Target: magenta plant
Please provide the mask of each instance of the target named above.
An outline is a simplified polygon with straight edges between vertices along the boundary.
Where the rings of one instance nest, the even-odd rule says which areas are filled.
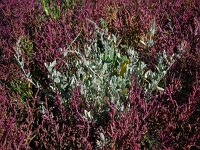
[[[0,149],[135,149],[200,149],[200,135],[199,105],[200,90],[199,84],[200,64],[199,42],[200,26],[200,5],[198,0],[189,1],[185,0],[141,1],[120,0],[116,1],[73,1],[73,7],[58,7],[64,5],[58,1],[54,6],[56,10],[50,6],[49,16],[44,10],[44,6],[41,1],[27,0],[1,0],[0,5],[0,117]],[[59,48],[65,48],[71,44],[70,49],[77,48],[83,51],[87,41],[93,39],[91,32],[95,32],[93,26],[86,20],[91,19],[100,26],[107,29],[108,33],[116,34],[122,40],[118,44],[121,53],[127,55],[125,46],[129,46],[139,53],[141,61],[146,63],[153,73],[159,60],[156,60],[156,53],[165,51],[169,54],[181,54],[170,67],[161,82],[163,90],[154,90],[151,94],[148,102],[144,99],[144,87],[138,85],[134,79],[129,90],[129,95],[118,108],[109,99],[102,105],[103,113],[91,114],[95,106],[84,99],[80,91],[80,87],[75,86],[71,91],[63,91],[68,97],[69,101],[62,103],[62,95],[57,91],[52,92],[49,87],[50,83],[47,70],[43,63],[57,60],[56,69],[63,73],[69,68],[62,66],[62,58],[72,63],[79,57],[71,55],[67,58],[61,57]],[[153,45],[147,46],[146,42],[151,40],[155,41]],[[151,34],[149,29],[155,30],[155,34]],[[75,42],[71,42],[76,38]]]
[[[199,131],[198,127],[200,122],[197,120],[199,120],[198,109],[199,101],[198,103],[199,93],[199,86],[198,81],[197,79],[196,85],[193,86],[193,90],[188,97],[187,102],[180,104],[178,104],[178,99],[179,98],[175,97],[175,93],[179,92],[177,90],[178,83],[171,84],[166,90],[165,94],[159,98],[157,103],[157,107],[150,116],[148,121],[149,123],[149,127],[148,127],[150,135],[158,138],[158,143],[153,146],[160,147],[164,149],[190,149],[191,146],[198,147],[199,145],[198,143],[200,135],[199,136]]]

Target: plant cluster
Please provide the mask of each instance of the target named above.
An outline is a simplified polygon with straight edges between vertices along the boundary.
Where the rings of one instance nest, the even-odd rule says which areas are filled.
[[[100,1],[70,0],[63,1],[53,0],[1,0],[0,5],[0,127],[0,149],[135,149],[200,149],[200,135],[199,102],[200,92],[199,78],[200,72],[200,54],[199,50],[200,24],[200,5],[198,0],[189,1],[185,0],[174,1],[170,0],[157,1],[105,0]]]

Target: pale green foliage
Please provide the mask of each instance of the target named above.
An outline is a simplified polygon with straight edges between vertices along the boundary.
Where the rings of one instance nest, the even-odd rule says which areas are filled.
[[[150,70],[147,71],[144,76],[146,78],[144,79],[149,79],[145,81],[147,81],[147,83],[146,88],[145,86],[146,91],[151,92],[157,89],[158,90],[164,91],[163,87],[159,87],[159,84],[164,77],[165,77],[167,72],[175,61],[175,56],[174,54],[168,58],[167,59],[167,55],[165,51],[162,52],[164,53],[159,53],[157,57],[158,61],[158,63],[156,67],[156,71],[154,72],[153,72]]]
[[[152,70],[148,70],[144,72],[142,70],[140,73],[142,72],[144,81],[143,80],[139,82],[143,82],[143,88],[145,93],[146,99],[147,100],[151,98],[151,96],[152,92],[156,90],[162,92],[164,91],[164,83],[163,85],[162,81],[165,77],[167,73],[167,72],[173,64],[175,62],[177,55],[172,54],[174,55],[168,57],[165,50],[162,53],[158,53],[157,58],[157,63],[158,63],[155,67],[156,69],[154,73]],[[145,64],[141,65],[145,68],[148,66]]]
[[[143,87],[145,94],[149,96],[153,91],[158,90],[164,91],[164,85],[160,86],[159,84],[166,74],[168,70],[175,61],[175,57],[173,54],[169,59],[165,52],[158,54],[157,58],[158,60],[157,70],[154,72],[148,69],[147,65],[139,59],[139,54],[133,49],[127,46],[123,46],[127,51],[128,55],[122,55],[119,49],[117,37],[114,35],[110,35],[106,32],[97,27],[95,23],[96,32],[92,34],[96,35],[96,38],[91,39],[84,47],[84,51],[80,52],[78,48],[73,50],[65,49],[61,49],[62,53],[64,50],[64,56],[66,57],[71,54],[75,54],[77,58],[73,60],[63,60],[67,67],[69,71],[63,74],[62,74],[53,67],[56,65],[56,60],[49,64],[45,63],[45,65],[49,72],[49,78],[53,81],[50,85],[53,91],[58,90],[62,94],[65,88],[69,89],[66,91],[70,91],[75,85],[80,87],[81,94],[87,102],[92,102],[96,107],[99,112],[105,103],[105,100],[109,100],[116,105],[119,111],[123,104],[122,101],[128,98],[128,90],[131,84],[131,79],[133,75],[138,78],[139,82],[139,86]],[[119,75],[120,67],[122,63],[127,63],[126,70],[123,75]],[[71,68],[78,68],[74,73],[70,72]],[[101,43],[101,47],[98,46],[99,42]]]
[[[15,53],[15,55],[14,56],[16,60],[18,65],[21,69],[23,73],[24,78],[33,85],[37,87],[38,89],[39,87],[38,83],[34,83],[31,77],[31,75],[29,71],[28,73],[25,69],[25,60],[23,55],[23,51],[22,48],[23,48],[21,44],[21,42],[23,38],[21,35],[17,41],[15,49],[14,47]],[[31,50],[29,49],[27,50],[26,48],[25,51]]]
[[[33,96],[31,95],[33,94],[30,87],[33,86],[34,86],[39,89],[40,87],[41,86],[37,83],[39,82],[35,83],[34,82],[32,79],[32,76],[30,72],[27,68],[25,61],[25,54],[29,56],[31,56],[32,51],[33,47],[33,45],[31,41],[27,38],[22,36],[21,35],[18,39],[14,48],[15,54],[14,56],[17,64],[20,68],[22,72],[22,75],[23,79],[14,79],[10,82],[9,82],[8,86],[13,92],[17,93],[20,97],[21,102],[25,103],[25,100]]]

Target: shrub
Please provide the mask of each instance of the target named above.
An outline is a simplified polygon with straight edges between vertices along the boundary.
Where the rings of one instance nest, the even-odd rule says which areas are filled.
[[[200,71],[198,46],[199,34],[199,8],[198,1],[178,1],[174,2],[170,1],[154,2],[153,0],[146,2],[124,0],[114,1],[100,1],[96,2],[84,1],[61,1],[51,1],[47,0],[37,1],[0,1],[0,40],[0,97],[0,149],[116,149],[197,149],[199,141],[199,76]]]
[[[139,60],[139,54],[131,48],[124,46],[127,50],[127,55],[121,54],[118,45],[118,38],[114,35],[106,35],[106,32],[102,30],[97,26],[95,24],[96,28],[95,38],[90,40],[88,45],[84,45],[84,50],[82,53],[79,49],[73,48],[71,50],[62,48],[58,49],[63,56],[62,59],[64,65],[66,65],[67,69],[64,73],[61,68],[58,69],[62,71],[56,70],[57,62],[61,60],[55,60],[49,64],[47,63],[44,64],[49,72],[48,78],[49,77],[51,81],[50,86],[53,92],[59,91],[60,94],[63,95],[63,102],[66,103],[68,96],[65,92],[67,91],[71,91],[75,85],[79,86],[84,99],[88,102],[95,105],[93,106],[99,111],[101,111],[101,107],[105,104],[105,101],[109,99],[113,103],[119,108],[122,102],[121,101],[128,99],[128,91],[130,87],[131,83],[131,75],[134,74],[138,78],[139,82],[139,86],[144,87],[144,97],[150,99],[153,91],[158,90],[164,91],[164,85],[161,85],[161,83],[167,72],[172,65],[175,61],[175,55],[168,57],[165,51],[157,56],[158,62],[155,72],[151,71],[145,63]]]

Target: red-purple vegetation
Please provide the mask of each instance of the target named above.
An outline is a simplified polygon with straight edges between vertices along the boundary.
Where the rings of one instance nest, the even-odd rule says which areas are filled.
[[[130,1],[132,0],[84,1],[75,1],[74,6],[66,9],[60,8],[61,16],[56,19],[50,16],[45,16],[41,3],[33,0],[1,0],[0,3],[0,149],[98,149],[131,149],[135,150],[140,149],[200,149],[200,77],[200,4],[198,0],[180,0],[176,1],[168,0],[158,1],[150,0],[144,2],[140,0]],[[181,53],[181,57],[173,64],[164,80],[165,90],[161,93],[156,91],[150,102],[145,101],[141,93],[142,87],[140,89],[133,79],[129,93],[129,97],[123,107],[124,111],[119,110],[108,100],[105,104],[106,112],[100,116],[97,115],[97,120],[85,118],[84,110],[90,111],[94,108],[82,98],[78,87],[71,91],[65,91],[67,96],[71,93],[70,101],[63,103],[61,94],[52,92],[49,87],[49,81],[44,63],[52,61],[61,58],[57,48],[67,47],[79,33],[80,35],[72,46],[83,48],[82,46],[90,36],[89,32],[93,32],[93,28],[86,19],[90,19],[99,24],[101,17],[106,21],[109,32],[120,35],[121,41],[120,45],[125,44],[134,47],[144,57],[140,58],[152,67],[154,63],[154,53],[165,50],[169,53]],[[141,37],[145,37],[149,28],[149,22],[155,17],[156,25],[156,33],[154,37],[155,44],[151,48],[147,49],[140,43]],[[15,60],[15,50],[16,44],[21,36],[24,40],[25,49],[22,47],[22,56],[24,59],[24,71]],[[40,89],[30,83],[24,75],[24,72],[30,72],[34,83],[39,82]],[[64,70],[66,68],[61,68],[62,62],[57,67]],[[56,2],[60,5],[60,0]]]

